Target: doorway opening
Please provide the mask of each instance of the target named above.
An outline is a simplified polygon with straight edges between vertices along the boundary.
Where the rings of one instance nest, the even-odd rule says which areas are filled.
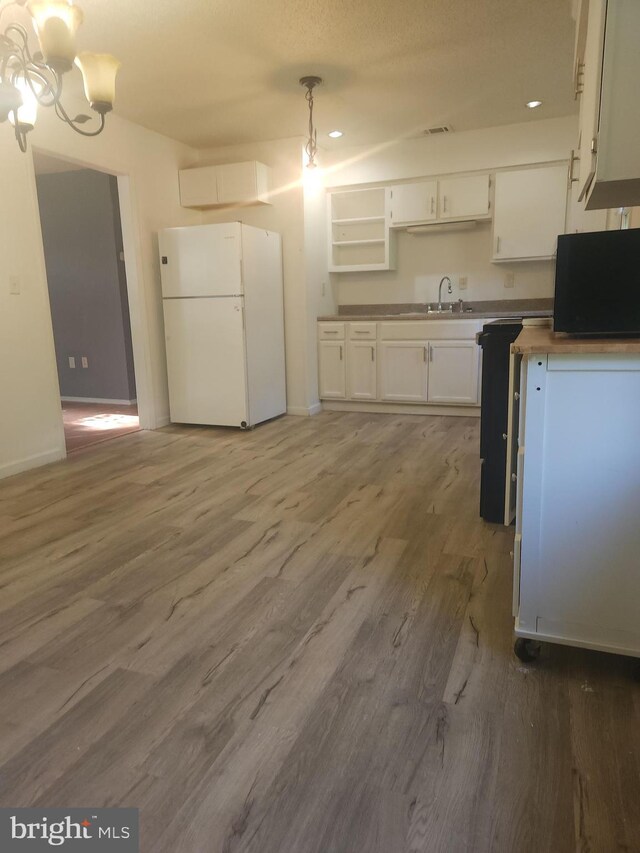
[[[66,448],[69,453],[140,429],[119,198],[117,177],[34,151],[33,155],[64,428]]]

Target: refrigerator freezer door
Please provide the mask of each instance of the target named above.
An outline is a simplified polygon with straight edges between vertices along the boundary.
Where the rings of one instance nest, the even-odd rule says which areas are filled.
[[[243,299],[226,297],[220,298],[163,299],[166,341],[171,422],[181,423],[238,426],[248,422],[244,337],[243,328]]]
[[[241,242],[241,232],[239,222],[211,225],[164,229],[159,235],[160,266],[163,298],[242,295]]]

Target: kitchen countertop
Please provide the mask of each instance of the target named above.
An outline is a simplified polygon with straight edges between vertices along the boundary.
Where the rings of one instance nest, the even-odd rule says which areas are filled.
[[[527,355],[534,354],[588,354],[625,353],[640,354],[640,338],[581,338],[573,337],[565,333],[553,332],[550,328],[530,326],[524,328],[511,347],[511,351],[515,354]]]
[[[472,312],[434,313],[427,313],[427,307],[425,303],[410,304],[412,303],[377,305],[340,305],[338,314],[319,316],[317,321],[332,322],[354,321],[437,320],[463,319],[467,320],[518,317],[548,317],[553,315],[553,299],[523,299],[521,300],[500,300],[467,302],[464,306],[472,308]]]

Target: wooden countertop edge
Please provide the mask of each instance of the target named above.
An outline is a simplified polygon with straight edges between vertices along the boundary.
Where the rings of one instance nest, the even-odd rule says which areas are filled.
[[[540,354],[596,354],[617,353],[640,354],[640,338],[576,338],[564,333],[557,333],[548,328],[540,327],[525,327],[511,347],[511,353],[523,355]]]

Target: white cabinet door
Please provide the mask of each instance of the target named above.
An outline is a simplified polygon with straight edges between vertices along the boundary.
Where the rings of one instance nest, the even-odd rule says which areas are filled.
[[[557,244],[557,236],[565,231],[565,222],[567,195],[567,166],[561,165],[501,172],[496,174],[493,244],[493,261],[551,259],[555,256]]]
[[[184,207],[202,207],[218,204],[217,183],[217,166],[211,166],[181,170],[179,172],[180,205]]]
[[[350,399],[359,400],[375,400],[377,396],[377,388],[376,375],[377,371],[376,358],[376,341],[354,340],[349,342],[348,347],[347,371],[348,379],[347,395]]]
[[[472,176],[443,179],[439,181],[439,219],[459,219],[479,217],[489,215],[489,175]]]
[[[242,202],[252,202],[261,198],[266,191],[266,186],[261,185],[259,179],[262,174],[259,168],[262,164],[252,161],[238,163],[217,165],[217,191],[219,204]]]
[[[475,341],[435,341],[428,344],[429,362],[428,401],[435,403],[478,404],[479,377],[479,348]]]
[[[596,157],[600,104],[606,5],[606,0],[589,0],[585,10],[581,10],[582,15],[587,14],[587,27],[581,83],[579,130],[579,199],[584,203],[585,197],[588,193],[594,180],[596,167]]]
[[[319,341],[319,394],[321,398],[345,398],[346,392],[345,345],[340,341],[323,341]]]
[[[427,401],[428,343],[423,341],[388,341],[380,343],[380,366],[381,398],[385,400],[418,403]]]
[[[394,185],[391,189],[391,225],[395,226],[413,223],[422,223],[435,220],[437,216],[437,181],[426,181],[417,183]]]

